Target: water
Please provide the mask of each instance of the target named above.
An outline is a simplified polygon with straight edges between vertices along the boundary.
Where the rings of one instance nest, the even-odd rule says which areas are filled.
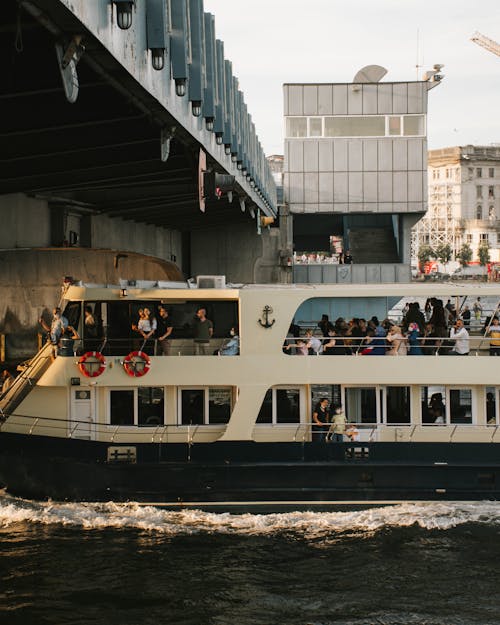
[[[90,625],[156,625],[160,624],[195,625],[499,625],[500,615],[498,563],[500,559],[500,503],[432,503],[404,504],[352,512],[218,515],[199,511],[169,511],[130,504],[52,504],[27,501],[0,496],[0,624],[5,625]]]

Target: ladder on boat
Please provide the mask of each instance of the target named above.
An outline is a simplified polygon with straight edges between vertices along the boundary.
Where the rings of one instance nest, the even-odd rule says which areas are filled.
[[[53,351],[53,346],[48,341],[35,356],[31,359],[27,365],[15,379],[11,386],[4,393],[0,394],[0,423],[6,420],[16,409],[31,391],[50,365],[52,361]]]

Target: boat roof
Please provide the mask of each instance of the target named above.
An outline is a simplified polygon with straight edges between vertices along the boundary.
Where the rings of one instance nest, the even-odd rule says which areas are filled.
[[[93,301],[122,299],[126,298],[130,300],[159,299],[171,300],[177,298],[198,300],[203,299],[237,299],[246,291],[279,291],[281,295],[288,291],[297,295],[302,294],[306,297],[404,297],[412,296],[423,298],[429,297],[450,298],[467,296],[472,297],[500,297],[500,283],[455,283],[435,283],[423,282],[395,283],[351,284],[227,284],[222,288],[198,288],[196,284],[173,282],[129,281],[125,285],[97,284],[81,283],[70,285],[65,292],[65,300]]]

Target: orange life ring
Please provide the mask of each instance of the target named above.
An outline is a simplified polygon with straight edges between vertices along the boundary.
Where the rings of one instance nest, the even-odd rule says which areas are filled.
[[[106,370],[106,361],[103,355],[99,352],[87,352],[82,355],[78,361],[78,367],[81,373],[86,377],[94,378],[99,376]],[[98,365],[97,369],[94,368]]]
[[[124,369],[129,376],[134,377],[142,377],[150,370],[151,364],[150,358],[145,352],[139,351],[133,351],[125,357],[123,363]]]

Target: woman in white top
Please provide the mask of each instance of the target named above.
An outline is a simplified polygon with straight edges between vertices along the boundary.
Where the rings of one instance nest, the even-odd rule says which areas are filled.
[[[386,339],[391,346],[391,349],[387,353],[387,355],[407,355],[407,343],[406,339],[403,335],[400,328],[395,325],[390,328],[387,335]]]

